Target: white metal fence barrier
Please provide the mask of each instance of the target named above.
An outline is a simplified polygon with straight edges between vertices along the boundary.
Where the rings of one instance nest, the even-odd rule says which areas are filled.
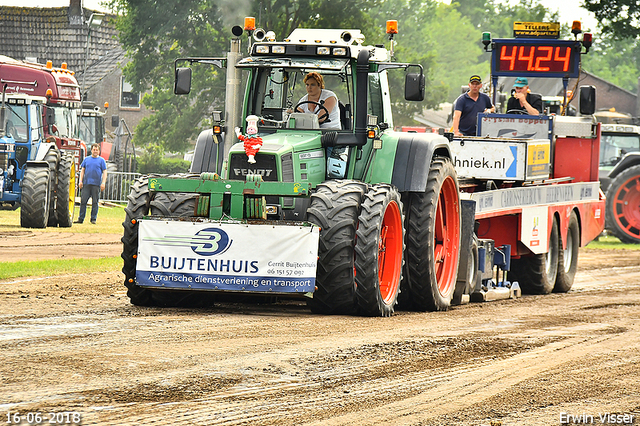
[[[105,186],[105,190],[101,193],[100,198],[101,201],[105,201],[123,203],[127,203],[127,197],[130,192],[130,188],[137,178],[142,175],[140,173],[126,172],[120,172],[108,171],[107,176],[107,181]]]

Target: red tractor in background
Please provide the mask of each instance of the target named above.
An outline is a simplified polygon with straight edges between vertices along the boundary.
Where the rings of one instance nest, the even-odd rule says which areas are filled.
[[[80,89],[73,71],[68,70],[64,62],[60,68],[54,68],[50,60],[46,65],[15,60],[5,56],[0,56],[0,77],[3,83],[7,83],[6,94],[19,93],[47,98],[43,116],[44,134],[45,141],[54,142],[58,149],[72,151],[77,171],[87,152],[87,146],[79,137],[79,111],[81,106]]]

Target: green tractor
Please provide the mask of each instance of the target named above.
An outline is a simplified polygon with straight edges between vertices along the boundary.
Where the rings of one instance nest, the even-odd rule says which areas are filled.
[[[390,316],[397,305],[412,310],[445,310],[451,305],[457,280],[461,246],[462,222],[458,183],[447,137],[429,133],[403,133],[394,131],[388,72],[405,71],[404,99],[421,102],[424,96],[424,77],[421,65],[391,62],[392,52],[383,47],[363,45],[364,36],[357,30],[296,29],[285,41],[276,41],[262,30],[255,30],[249,56],[241,59],[239,38],[244,30],[236,26],[227,58],[184,58],[175,62],[175,94],[189,94],[191,82],[191,68],[177,66],[184,62],[227,66],[226,114],[214,113],[214,126],[199,135],[189,175],[143,177],[133,186],[126,211],[123,252],[125,281],[131,302],[137,305],[171,306],[200,305],[236,295],[305,298],[312,313]],[[331,112],[320,102],[300,101],[305,94],[305,76],[312,71],[323,75],[325,86],[338,98],[339,118],[327,123]],[[247,82],[242,101],[240,83],[243,71]],[[472,285],[470,277],[463,291],[468,294]],[[474,223],[465,219],[465,228]]]

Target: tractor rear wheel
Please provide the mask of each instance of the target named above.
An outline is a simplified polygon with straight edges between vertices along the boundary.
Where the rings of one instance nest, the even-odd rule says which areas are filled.
[[[75,168],[75,164],[73,154],[69,153],[62,154],[58,167],[58,181],[56,195],[56,216],[59,227],[71,227],[73,220],[75,204],[75,185],[76,181]]]
[[[48,221],[47,226],[54,227],[58,225],[56,206],[56,197],[58,181],[57,175],[58,165],[60,161],[60,154],[57,149],[52,148],[47,153],[44,159],[49,165],[49,179],[50,177],[49,185],[50,189],[49,194],[49,204]]]
[[[356,233],[355,258],[355,264],[356,300],[359,314],[370,316],[380,316],[387,317],[393,314],[399,290],[403,261],[404,235],[402,211],[402,205],[398,191],[393,187],[386,185],[375,185],[367,192],[361,206],[361,212]]]
[[[607,191],[606,200],[606,211],[605,215],[606,223],[606,229],[610,231],[623,242],[628,243],[640,243],[640,165],[636,165],[625,170],[612,181]]]
[[[575,212],[571,212],[567,233],[566,242],[566,248],[562,249],[562,244],[559,244],[558,251],[558,270],[553,292],[567,292],[571,289],[575,276],[578,262],[580,235],[578,220]]]
[[[518,259],[512,259],[509,275],[511,281],[518,281],[523,293],[528,294],[549,294],[554,288],[558,271],[559,241],[558,225],[556,220],[552,220],[552,226],[547,253],[522,257]]]
[[[135,283],[138,245],[138,220],[144,216],[169,217],[188,217],[193,216],[197,193],[180,193],[150,192],[148,188],[148,177],[144,176],[135,181],[128,197],[128,205],[125,210],[124,234],[122,238],[123,246],[122,256],[124,263],[122,271],[125,275],[125,285],[128,289],[127,294],[133,304],[144,306],[203,306],[211,304],[212,298],[209,294],[195,291],[180,291],[154,290],[141,287]]]
[[[306,300],[311,312],[323,314],[354,314],[356,310],[355,299],[355,283],[354,279],[355,271],[354,261],[355,257],[354,248],[356,241],[356,230],[361,203],[367,186],[361,182],[347,181],[328,181],[317,186],[316,191],[311,197],[310,205],[307,211],[308,221],[320,227],[320,234],[318,254],[318,264],[316,276],[316,288],[312,298]]]
[[[455,288],[460,250],[460,230],[461,226],[459,193],[455,169],[449,158],[435,158],[432,162],[425,191],[420,193],[408,193],[406,197],[407,202],[405,206],[406,248],[406,258],[401,288],[403,304],[408,308],[422,311],[429,310],[439,311],[446,310],[450,307]]]
[[[22,183],[21,206],[21,226],[28,228],[46,228],[49,216],[50,190],[50,171],[48,166],[27,166]]]

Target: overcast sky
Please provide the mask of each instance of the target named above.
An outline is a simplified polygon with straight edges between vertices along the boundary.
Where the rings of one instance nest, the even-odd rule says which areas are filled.
[[[595,30],[596,23],[595,16],[585,9],[580,7],[581,0],[539,0],[543,5],[553,12],[559,11],[560,18],[560,22],[570,24],[575,20],[581,20],[583,24],[583,30]],[[0,5],[35,7],[60,7],[69,5],[69,0],[0,0]],[[103,11],[107,10],[100,5],[101,0],[83,0],[84,7],[92,10]],[[516,0],[502,0],[514,4],[518,1]],[[451,0],[443,0],[448,4]]]

